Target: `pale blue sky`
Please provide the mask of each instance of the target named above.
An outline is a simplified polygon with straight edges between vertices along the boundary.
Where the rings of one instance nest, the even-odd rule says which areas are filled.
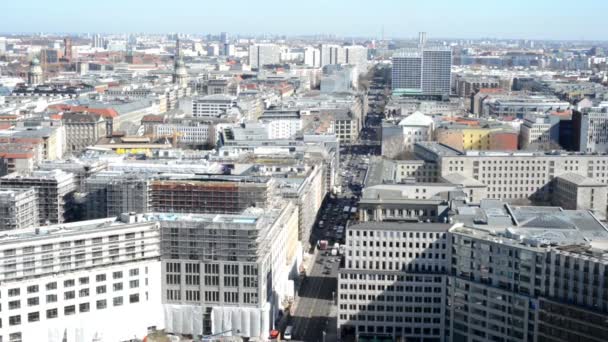
[[[9,0],[5,0],[0,6],[0,32],[146,32],[217,33],[221,31],[246,34],[285,34],[289,35],[327,33],[343,36],[379,36],[383,26],[386,37],[414,37],[418,31],[426,31],[430,37],[453,37],[470,38],[487,37],[508,38],[608,40],[608,0],[381,0],[213,0]]]

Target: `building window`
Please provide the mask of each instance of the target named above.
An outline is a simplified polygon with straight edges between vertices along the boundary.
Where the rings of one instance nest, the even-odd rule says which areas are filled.
[[[89,303],[82,303],[80,304],[79,305],[79,312],[83,313],[84,312],[88,312],[90,311],[90,307]]]
[[[123,297],[114,297],[113,300],[113,306],[122,306],[123,304]]]
[[[28,313],[28,322],[36,322],[40,320],[40,317],[39,312],[31,312],[33,313]]]
[[[103,299],[104,300],[97,300],[96,304],[96,308],[99,310],[107,308],[107,300]]]
[[[9,319],[9,326],[21,325],[21,316],[19,315],[15,315],[17,316],[10,316]]]
[[[129,302],[131,303],[135,303],[139,302],[139,294],[131,294],[129,297]]]
[[[64,316],[73,315],[77,312],[76,311],[75,305],[72,305],[64,307]]]
[[[53,309],[48,309],[46,312],[46,318],[48,319],[57,318],[58,314],[58,310],[55,308]]]
[[[48,294],[50,295],[46,295],[46,303],[52,303],[57,302],[57,295],[55,294]]]
[[[96,293],[98,294],[102,294],[106,293],[106,286],[104,285],[102,286],[97,286],[96,289]]]

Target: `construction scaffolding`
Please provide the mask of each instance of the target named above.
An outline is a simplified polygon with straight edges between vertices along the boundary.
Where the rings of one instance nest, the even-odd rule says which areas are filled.
[[[168,180],[156,180],[151,182],[151,205],[153,211],[162,212],[191,213],[215,213],[222,214],[239,213],[249,207],[266,208],[270,199],[271,181],[258,182],[218,181]]]

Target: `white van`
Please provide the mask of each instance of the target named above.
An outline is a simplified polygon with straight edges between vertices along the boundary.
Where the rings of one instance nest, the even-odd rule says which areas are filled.
[[[283,335],[283,339],[286,340],[292,340],[293,327],[294,326],[291,325],[287,326]]]

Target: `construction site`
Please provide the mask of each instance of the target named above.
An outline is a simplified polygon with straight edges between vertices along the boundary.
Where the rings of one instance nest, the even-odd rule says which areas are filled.
[[[243,178],[236,180],[222,180],[218,179],[206,180],[155,180],[150,182],[152,211],[161,212],[190,213],[206,213],[237,214],[250,207],[264,208],[268,206],[274,186],[274,181],[269,178],[248,178],[246,182]]]

